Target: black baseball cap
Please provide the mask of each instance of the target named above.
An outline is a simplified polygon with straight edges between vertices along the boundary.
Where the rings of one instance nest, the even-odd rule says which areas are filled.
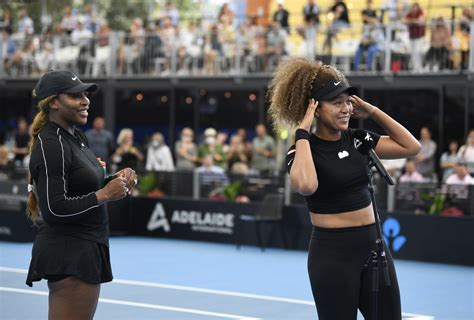
[[[342,80],[332,79],[324,86],[320,88],[313,89],[311,93],[311,97],[317,101],[326,100],[331,100],[343,93],[346,92],[350,95],[358,94],[358,88],[350,86],[347,82]]]
[[[79,79],[77,75],[72,72],[68,70],[50,70],[43,75],[39,80],[35,87],[36,99],[41,100],[52,95],[56,95],[62,93],[70,93],[72,94],[84,92],[95,92],[98,88],[97,84],[93,83],[84,83]]]

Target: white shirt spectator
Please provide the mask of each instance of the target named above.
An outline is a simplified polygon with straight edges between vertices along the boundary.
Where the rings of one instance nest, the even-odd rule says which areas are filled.
[[[160,144],[159,141],[152,141],[147,151],[146,170],[151,171],[174,171],[175,169],[171,152],[168,146],[164,144]]]
[[[452,174],[447,178],[445,183],[447,184],[458,185],[473,185],[474,183],[474,178],[468,174],[461,178],[458,174],[454,173],[455,174]]]
[[[84,28],[84,26],[82,23],[78,23],[78,28],[73,30],[71,34],[71,40],[73,44],[78,45],[81,47],[85,47],[89,44],[89,40],[93,38],[93,33],[88,29]]]

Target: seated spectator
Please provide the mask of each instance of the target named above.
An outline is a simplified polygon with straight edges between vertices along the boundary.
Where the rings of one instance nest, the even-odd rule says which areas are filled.
[[[33,35],[29,35],[24,38],[23,46],[20,49],[16,50],[11,58],[6,65],[6,68],[9,70],[13,68],[19,69],[25,73],[29,67],[31,67],[32,62],[39,43],[38,37]]]
[[[474,173],[474,129],[471,129],[468,134],[466,141],[466,143],[459,148],[458,154],[459,160],[461,160],[467,164],[470,173]]]
[[[372,70],[373,60],[377,53],[383,52],[385,42],[383,30],[378,24],[377,19],[370,19],[364,27],[361,41],[357,50],[355,54],[354,61],[354,69],[359,71],[362,58],[366,53],[366,70]]]
[[[365,25],[373,21],[373,22],[378,23],[377,13],[375,9],[373,7],[373,0],[366,0],[366,5],[365,9],[363,9],[361,13],[362,17],[362,21],[364,25]]]
[[[414,160],[408,160],[405,165],[405,172],[401,177],[400,175],[399,182],[402,183],[407,183],[411,182],[414,183],[418,183],[427,182],[427,181],[417,170],[417,168]]]
[[[449,143],[448,147],[448,151],[444,152],[441,156],[440,161],[440,166],[442,170],[442,182],[446,181],[447,177],[453,173],[455,165],[459,159],[458,156],[458,142],[454,140]]]
[[[10,27],[6,27],[2,29],[2,55],[3,59],[2,63],[8,74],[10,70],[6,68],[11,64],[10,62],[14,55],[16,50],[16,46],[14,41],[11,36],[12,34],[12,30]]]
[[[202,164],[195,170],[199,173],[208,173],[221,174],[225,174],[225,170],[221,167],[214,164],[214,159],[212,155],[211,154],[207,154],[202,158],[201,162]]]
[[[229,145],[226,143],[228,138],[228,134],[227,133],[223,131],[219,131],[216,136],[216,145],[220,146],[223,150],[225,154],[227,153],[229,149]]]
[[[421,145],[421,150],[415,159],[417,171],[425,177],[432,180],[435,167],[435,159],[434,159],[437,146],[435,142],[431,138],[431,131],[427,127],[423,127],[420,131],[420,139],[419,141]]]
[[[440,16],[433,21],[432,26],[431,34],[430,47],[426,55],[423,63],[423,67],[427,67],[431,70],[435,71],[450,68],[450,52],[452,48],[452,42],[451,31],[449,26],[446,22],[443,17]]]
[[[382,164],[383,164],[387,171],[392,177],[397,178],[401,176],[402,175],[402,171],[405,166],[406,162],[406,158],[402,158],[400,159],[381,159]]]
[[[467,168],[466,163],[462,162],[463,161],[458,161],[454,167],[454,173],[448,176],[445,183],[449,185],[470,185],[474,184],[474,179],[469,173]]]
[[[285,30],[281,26],[278,22],[273,22],[266,36],[266,42],[268,47],[267,50],[268,58],[270,66],[273,68],[280,64],[282,57],[287,54],[286,46],[287,48],[287,40],[288,36]]]
[[[15,166],[21,167],[22,166],[27,166],[24,162],[26,156],[29,152],[28,146],[29,148],[29,143],[30,137],[28,129],[28,124],[24,118],[18,118],[18,127],[14,137],[14,142],[15,144],[13,149]]]
[[[124,168],[129,167],[137,171],[140,167],[141,163],[144,159],[144,156],[136,145],[134,145],[133,137],[133,133],[132,129],[124,128],[120,132],[117,138],[117,142],[118,146],[111,158],[115,166],[116,166],[115,171],[119,171]]]
[[[46,72],[52,68],[54,55],[53,46],[49,39],[44,38],[40,40],[39,46],[34,55],[34,59],[36,68],[35,72],[40,75]]]
[[[176,141],[175,146],[176,170],[193,170],[198,160],[198,150],[196,145],[193,141],[194,133],[192,129],[188,127],[186,127],[181,130],[180,140]]]
[[[153,134],[147,150],[146,165],[145,167],[147,171],[173,171],[175,169],[171,152],[169,148],[165,143],[164,138],[162,134],[158,132]]]
[[[20,34],[28,35],[32,35],[35,33],[33,20],[29,17],[27,10],[24,6],[18,10],[17,14],[18,18],[17,25],[17,32]]]
[[[254,138],[252,143],[253,147],[252,159],[251,168],[260,172],[264,174],[269,172],[274,169],[275,165],[274,159],[275,155],[275,143],[274,138],[267,134],[266,126],[262,124],[258,124],[256,127],[256,137]]]
[[[72,32],[76,29],[77,25],[77,18],[73,13],[72,7],[69,5],[64,8],[64,15],[61,21],[61,28],[66,34],[71,35]]]
[[[204,132],[204,142],[199,146],[198,153],[199,157],[201,160],[210,153],[213,157],[213,163],[222,168],[226,168],[227,163],[225,153],[223,149],[223,146],[216,143],[216,137],[217,133],[214,128],[207,128]]]
[[[14,163],[10,160],[8,148],[4,145],[0,145],[0,178],[1,180],[5,180],[9,178],[14,172],[15,168]]]
[[[71,41],[73,45],[79,47],[78,65],[79,73],[84,75],[87,62],[92,53],[91,51],[91,47],[93,35],[92,31],[84,27],[84,20],[85,19],[81,18],[77,20],[77,27],[72,31],[71,36]]]

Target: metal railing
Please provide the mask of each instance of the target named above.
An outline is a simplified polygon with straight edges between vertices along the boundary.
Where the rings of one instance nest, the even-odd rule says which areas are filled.
[[[360,25],[349,25],[339,30],[337,34],[332,36],[330,47],[322,45],[327,39],[329,29],[322,27],[317,30],[314,41],[303,41],[301,48],[290,42],[284,30],[279,28],[268,28],[253,32],[243,27],[231,29],[227,32],[210,28],[210,32],[174,29],[168,33],[163,30],[135,35],[121,32],[113,32],[106,37],[89,36],[72,38],[68,35],[55,36],[51,37],[12,35],[7,39],[0,38],[0,78],[35,77],[50,69],[68,68],[86,77],[130,77],[134,76],[153,77],[233,76],[270,74],[285,57],[292,55],[302,55],[308,52],[303,46],[315,45],[314,58],[336,66],[348,74],[361,72],[375,74],[391,74],[401,72],[411,73],[456,72],[474,72],[474,51],[470,50],[474,42],[474,35],[467,27],[463,30],[459,27],[452,34],[451,44],[444,48],[430,48],[430,38],[436,26],[435,22],[426,25],[426,34],[415,43],[409,39],[407,26],[402,23],[378,26],[374,28],[381,36],[373,57],[369,56],[367,48],[358,56],[360,64],[355,65],[355,58],[360,47],[364,27]],[[448,28],[451,24],[458,26],[457,22],[445,21]],[[470,22],[470,30],[474,30],[474,22]],[[12,42],[16,52],[11,52]]]

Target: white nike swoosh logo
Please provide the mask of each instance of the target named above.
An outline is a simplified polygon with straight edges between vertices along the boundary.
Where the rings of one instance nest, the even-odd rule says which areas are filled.
[[[71,78],[74,82],[77,78],[77,76],[73,77]]]
[[[342,82],[340,81],[338,82],[334,82],[334,85],[337,86]]]

